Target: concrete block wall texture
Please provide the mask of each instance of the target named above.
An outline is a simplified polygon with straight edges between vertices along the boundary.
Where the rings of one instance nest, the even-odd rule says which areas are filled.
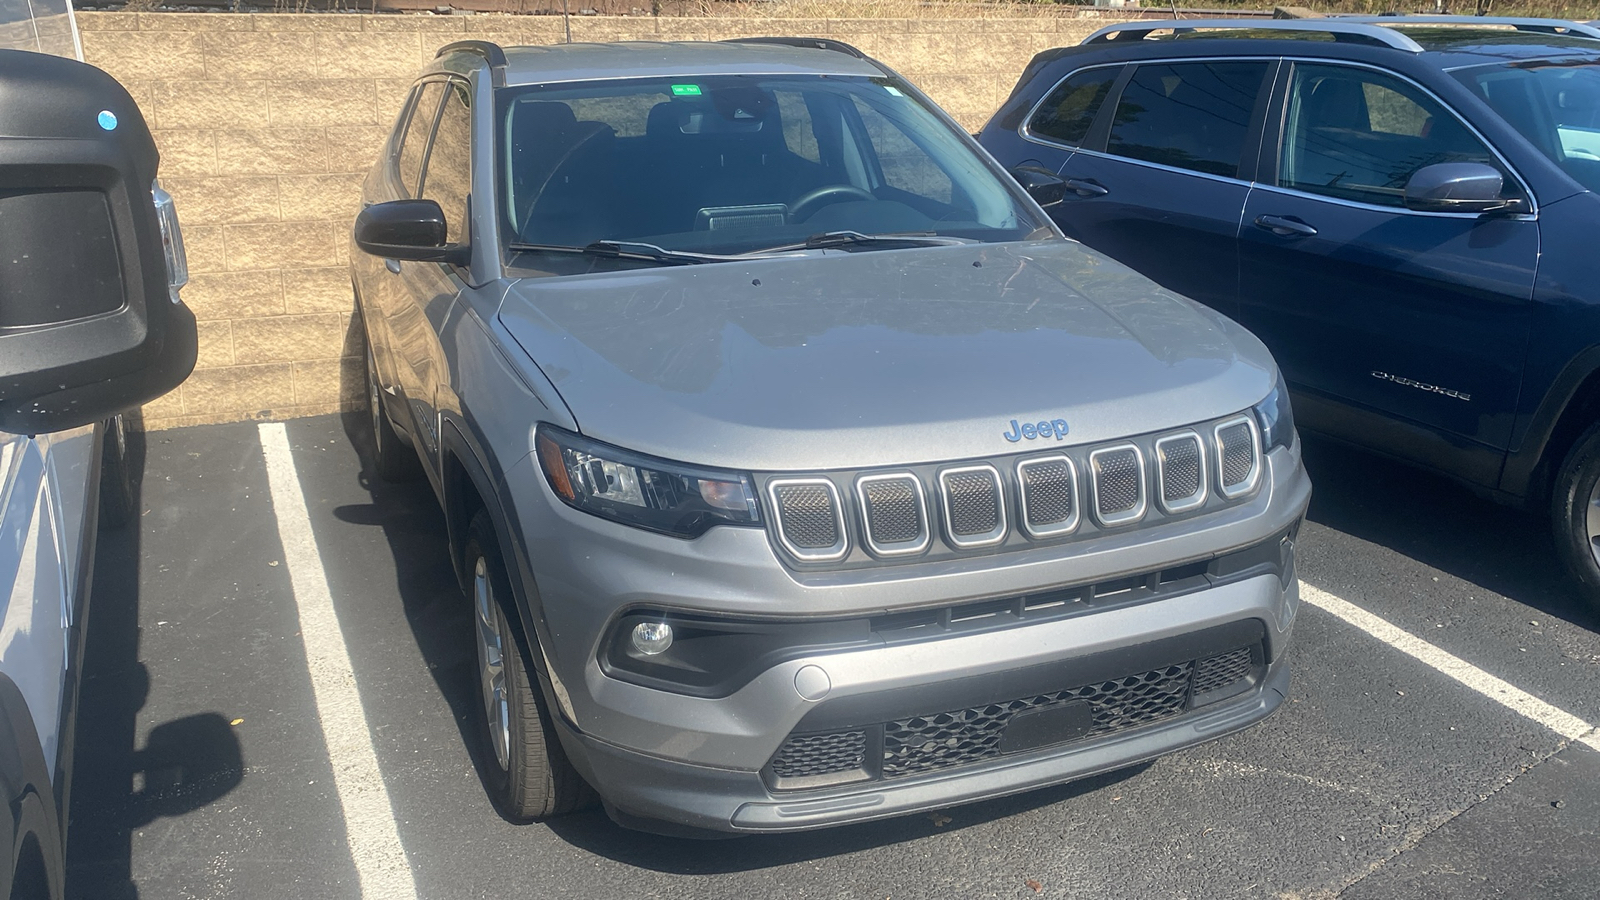
[[[564,38],[560,17],[322,14],[84,13],[78,15],[85,58],[119,79],[142,107],[162,154],[161,183],[177,200],[192,278],[183,295],[199,320],[200,355],[196,371],[180,388],[143,409],[146,428],[328,413],[363,407],[362,335],[348,276],[348,233],[358,208],[360,186],[415,77],[442,44],[471,37],[511,44],[556,44]],[[850,20],[725,18],[573,17],[574,41],[707,40],[756,35],[831,36],[854,44],[909,77],[971,131],[981,126],[1002,101],[1029,58],[1043,49],[1076,43],[1107,19],[1034,16],[1019,18]]]

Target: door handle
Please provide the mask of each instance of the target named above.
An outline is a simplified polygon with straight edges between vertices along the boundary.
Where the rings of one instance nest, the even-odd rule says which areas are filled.
[[[1070,179],[1064,179],[1064,184],[1068,191],[1076,194],[1083,199],[1105,196],[1109,193],[1109,189],[1098,183],[1091,180]]]
[[[384,262],[385,268],[390,272],[394,274],[401,274],[401,265],[397,260],[385,258]]]
[[[1253,220],[1256,226],[1280,236],[1289,236],[1306,237],[1318,234],[1317,229],[1295,218],[1269,215],[1262,215]]]

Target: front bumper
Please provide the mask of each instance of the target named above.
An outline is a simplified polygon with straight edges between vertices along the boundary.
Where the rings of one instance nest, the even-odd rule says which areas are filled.
[[[1264,485],[1250,501],[1212,516],[1066,546],[945,563],[846,572],[797,573],[782,566],[761,530],[720,527],[691,542],[631,529],[572,510],[553,498],[530,458],[509,471],[530,572],[524,572],[546,669],[569,755],[618,816],[723,832],[801,829],[901,814],[1070,780],[1127,765],[1247,726],[1275,710],[1287,688],[1284,658],[1298,601],[1292,564],[1292,536],[1307,506],[1310,490],[1296,447],[1270,453]],[[1074,688],[1074,664],[1158,646],[1181,647],[1195,636],[1249,624],[1258,668],[1245,693],[1132,728],[930,771],[854,784],[775,783],[770,763],[790,735],[834,728],[850,716],[881,725],[902,713],[930,713],[1018,697],[1016,673],[1062,672],[1024,685],[1026,691]],[[1278,572],[1216,581],[1201,589],[1074,616],[919,640],[826,650],[784,658],[728,691],[707,697],[665,690],[611,676],[600,663],[608,629],[622,611],[653,608],[749,619],[813,620],[886,614],[1030,593],[1053,586],[1107,580],[1281,542],[1288,551]],[[1094,674],[1107,679],[1144,670],[1132,664]],[[914,696],[922,706],[890,709],[883,703]],[[1173,659],[1199,660],[1202,649]],[[985,684],[993,696],[973,697]]]
[[[830,790],[774,794],[759,773],[689,765],[637,753],[564,729],[563,739],[586,777],[599,789],[614,820],[627,827],[670,834],[692,834],[696,832],[747,833],[799,831],[868,821],[995,798],[1085,778],[1126,767],[1244,729],[1274,713],[1288,695],[1290,675],[1287,660],[1281,658],[1268,666],[1262,682],[1246,693],[1171,720],[1101,739],[993,759],[988,763],[939,772],[899,782],[865,784]]]

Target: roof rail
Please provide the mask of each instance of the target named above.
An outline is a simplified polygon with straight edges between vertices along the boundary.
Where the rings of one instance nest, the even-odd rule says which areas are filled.
[[[1154,31],[1171,31],[1177,36],[1203,30],[1272,31],[1287,31],[1331,34],[1335,39],[1373,44],[1413,53],[1420,53],[1424,49],[1408,36],[1391,28],[1339,18],[1278,20],[1254,19],[1147,20],[1115,24],[1101,28],[1083,40],[1082,46],[1116,40],[1143,40]]]
[[[826,38],[804,37],[743,37],[723,40],[727,43],[766,44],[791,46],[800,48],[825,50],[844,53],[857,59],[868,60],[866,54],[848,43]]]
[[[1566,20],[1541,18],[1432,15],[1417,15],[1401,14],[1385,16],[1335,15],[1329,17],[1344,21],[1389,26],[1438,24],[1472,26],[1506,26],[1520,31],[1600,39],[1600,29],[1593,23],[1582,23]]]
[[[502,48],[494,42],[481,40],[464,40],[446,44],[437,50],[435,58],[441,58],[451,53],[462,52],[476,54],[483,57],[490,68],[492,85],[497,88],[505,86],[505,72],[507,65],[507,58]]]

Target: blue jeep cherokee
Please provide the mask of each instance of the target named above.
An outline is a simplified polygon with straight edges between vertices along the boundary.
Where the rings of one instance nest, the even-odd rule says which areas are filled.
[[[1564,21],[1449,17],[1336,18],[1266,22],[1138,22],[1101,29],[1078,46],[1039,53],[979,140],[1043,200],[1064,231],[1173,289],[1235,318],[1263,339],[1283,366],[1300,426],[1443,472],[1501,501],[1551,510],[1557,546],[1591,601],[1600,607],[1600,274],[1592,247],[1600,202],[1600,29]]]

